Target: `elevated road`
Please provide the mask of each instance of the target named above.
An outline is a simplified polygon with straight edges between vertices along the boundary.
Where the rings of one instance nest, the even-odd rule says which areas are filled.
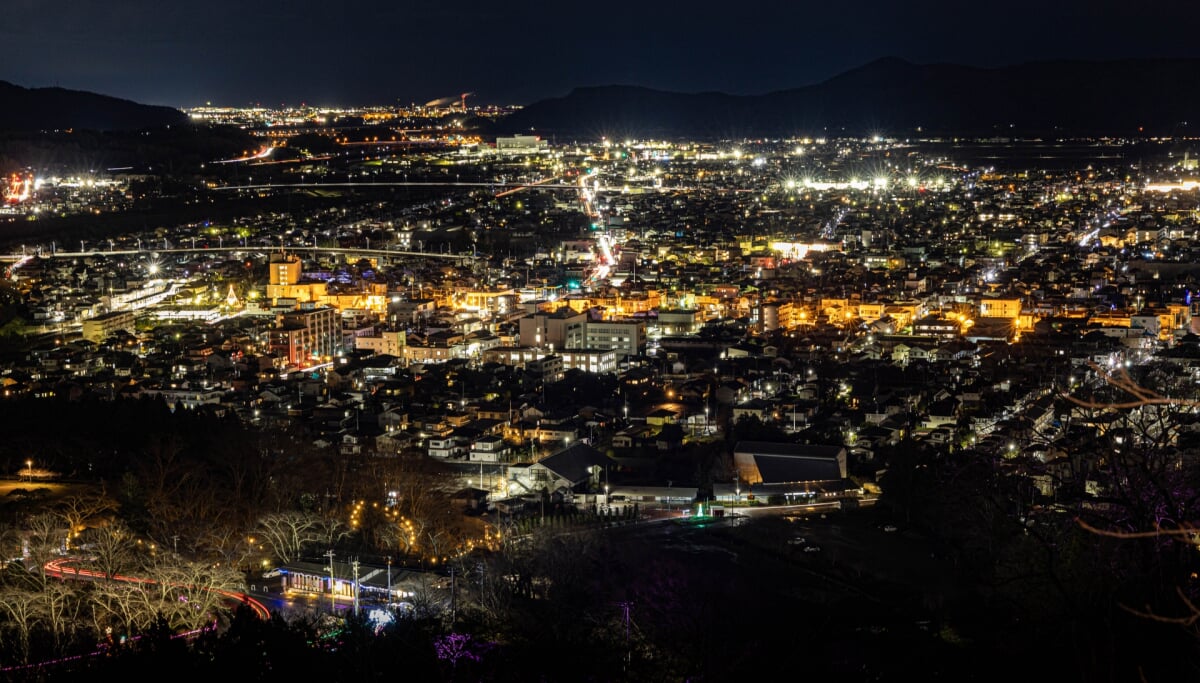
[[[247,246],[184,248],[156,248],[76,251],[40,250],[14,254],[0,254],[0,262],[14,263],[35,256],[43,258],[74,258],[104,256],[136,256],[143,255],[153,258],[161,255],[180,254],[199,254],[215,252],[240,253],[263,253],[283,249],[289,252],[321,252],[379,258],[423,258],[442,259],[462,261],[478,258],[471,254],[465,254],[375,249],[332,247],[288,245],[281,247],[277,246],[269,247],[263,246],[251,247]]]

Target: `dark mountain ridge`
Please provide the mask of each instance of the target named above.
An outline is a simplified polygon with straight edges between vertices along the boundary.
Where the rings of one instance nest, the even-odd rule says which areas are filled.
[[[824,136],[881,134],[901,137],[943,135],[1100,135],[1104,136],[1181,135],[1189,120],[1200,120],[1200,59],[1152,59],[1105,61],[1048,61],[993,68],[946,64],[917,64],[886,57],[814,85],[750,96],[709,93],[688,94],[617,85],[578,88],[563,97],[538,101],[497,122],[495,134],[532,132],[545,136],[588,137],[685,137],[730,139],[769,136]]]
[[[181,111],[170,107],[144,104],[101,94],[53,87],[39,88],[27,88],[0,80],[0,102],[5,103],[0,109],[0,131],[47,131],[73,129],[78,130],[115,131],[157,127],[186,123],[189,117]]]

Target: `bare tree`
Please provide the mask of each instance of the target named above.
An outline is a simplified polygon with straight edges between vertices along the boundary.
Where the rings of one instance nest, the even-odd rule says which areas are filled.
[[[143,586],[124,582],[113,581],[97,584],[90,593],[93,620],[97,633],[110,633],[109,628],[124,634],[136,633],[152,624],[157,617],[160,606],[158,602],[148,600]]]
[[[195,543],[192,549],[198,560],[204,560],[212,562],[220,562],[231,567],[243,567],[256,552],[266,547],[258,537],[245,535],[244,530],[219,526],[215,526],[206,530]]]
[[[46,580],[45,565],[57,556],[64,545],[67,533],[67,529],[64,525],[62,518],[55,514],[48,512],[36,515],[29,520],[26,538],[29,563],[33,565],[35,573],[41,578],[43,586]]]
[[[7,617],[2,626],[16,635],[16,641],[22,662],[28,662],[30,647],[30,636],[37,624],[40,613],[41,596],[39,592],[11,586],[0,589],[0,613]]]
[[[67,549],[70,549],[71,539],[76,537],[86,529],[89,522],[93,521],[96,517],[115,510],[117,506],[116,502],[104,495],[78,495],[65,498],[57,505],[56,509],[68,529],[66,537]]]
[[[155,606],[172,628],[194,630],[226,615],[230,609],[228,593],[243,589],[241,575],[233,568],[197,562],[179,561],[173,559],[148,568],[143,594],[148,610]]]
[[[1064,392],[1066,400],[1082,408],[1115,413],[1118,429],[1110,429],[1114,444],[1105,455],[1113,476],[1116,498],[1124,502],[1117,517],[1099,517],[1093,522],[1078,516],[1075,521],[1082,528],[1100,537],[1150,542],[1151,554],[1176,555],[1165,544],[1181,545],[1192,552],[1200,542],[1200,526],[1195,521],[1200,512],[1200,494],[1193,485],[1196,469],[1192,459],[1176,449],[1182,414],[1200,409],[1200,400],[1184,395],[1170,396],[1142,385],[1123,366],[1109,372],[1095,363],[1088,363],[1105,388],[1118,392],[1111,398],[1081,398]],[[1162,607],[1119,605],[1126,611],[1153,621],[1180,625],[1200,638],[1200,607],[1194,595],[1179,583],[1173,591],[1181,609],[1175,615],[1164,614]],[[1170,382],[1176,373],[1156,373],[1151,369],[1146,378]]]
[[[39,594],[39,612],[44,618],[44,623],[51,634],[57,651],[61,649],[68,635],[78,628],[84,605],[77,582],[55,581],[47,584]]]
[[[132,565],[136,552],[136,540],[130,530],[121,522],[112,522],[96,529],[91,533],[90,555],[87,563],[96,567],[110,581],[118,574]]]
[[[274,556],[281,562],[286,563],[298,559],[306,546],[322,541],[327,537],[327,525],[321,517],[313,514],[297,512],[285,512],[270,514],[260,518],[257,527],[257,534],[270,549]]]

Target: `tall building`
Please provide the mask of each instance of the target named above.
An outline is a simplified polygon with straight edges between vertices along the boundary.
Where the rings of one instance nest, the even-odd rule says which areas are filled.
[[[269,280],[267,288],[267,296],[269,300],[274,301],[281,299],[295,299],[301,302],[313,302],[327,295],[325,282],[313,282],[301,283],[302,263],[299,256],[280,252],[271,255],[269,266]]]
[[[341,349],[342,333],[339,313],[334,308],[311,306],[277,314],[275,326],[269,330],[269,346],[271,351],[290,365],[305,367],[320,363],[327,356],[332,357]]]
[[[284,286],[298,284],[301,273],[301,260],[298,255],[279,252],[271,255],[269,266],[269,285]]]

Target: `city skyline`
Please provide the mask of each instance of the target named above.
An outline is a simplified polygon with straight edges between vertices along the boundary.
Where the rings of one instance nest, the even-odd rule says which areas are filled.
[[[681,15],[674,7],[617,2],[600,8],[527,4],[516,7],[469,1],[450,7],[404,7],[364,1],[335,8],[302,1],[283,8],[247,7],[220,0],[202,5],[162,7],[136,0],[112,6],[56,8],[27,2],[10,9],[0,33],[9,49],[8,67],[0,77],[26,87],[59,86],[174,107],[277,105],[355,106],[420,103],[470,92],[480,104],[523,105],[588,85],[627,84],[680,92],[718,91],[733,94],[758,94],[817,83],[882,57],[897,57],[918,63],[950,62],[987,68],[1042,60],[1200,57],[1185,35],[1200,11],[1185,3],[1168,2],[1154,13],[1114,3],[1065,2],[1048,7],[1027,2],[1007,6],[1003,13],[936,0],[918,8],[875,2],[856,6],[778,7],[700,3]]]
[[[168,3],[122,0],[103,9],[12,0],[0,28],[7,66],[0,74],[0,459],[0,675],[14,681],[132,678],[161,674],[235,680],[604,681],[732,681],[750,674],[860,681],[910,680],[1188,680],[1200,666],[1200,137],[1194,134],[1200,49],[1187,39],[1200,11],[1173,0],[1153,8],[1109,2],[781,4],[460,4]]]

